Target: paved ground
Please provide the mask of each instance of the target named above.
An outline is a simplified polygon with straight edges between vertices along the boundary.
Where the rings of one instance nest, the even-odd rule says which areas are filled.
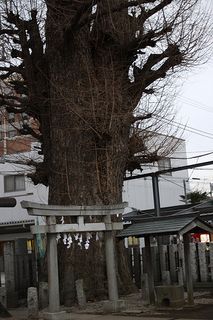
[[[140,320],[138,319],[145,320],[162,320],[162,318],[158,318],[154,317],[152,318],[142,317],[144,318],[134,316],[130,316],[106,315],[84,315],[72,314],[70,318],[70,320]],[[168,318],[163,318],[163,320],[171,320],[173,319],[166,317]]]
[[[138,319],[145,320],[199,320],[213,320],[213,304],[209,305],[199,305],[194,308],[184,308],[183,310],[175,311],[160,311],[158,315],[151,316],[141,314],[133,315],[102,315],[92,314],[72,313],[68,314],[67,320],[140,320]],[[21,320],[27,319],[27,309],[26,308],[22,309],[9,310],[12,315],[13,315],[14,319]],[[6,318],[9,319],[11,318]]]
[[[196,320],[194,319],[204,320],[202,319],[209,320],[213,320],[213,304],[204,304],[202,305],[198,305],[193,308],[187,309],[189,308],[184,308],[183,310],[166,313],[166,315],[168,315],[172,317],[172,320],[179,319],[183,320],[187,319],[191,319]]]
[[[102,302],[91,303],[87,303],[87,308],[81,311],[77,306],[71,308],[67,314],[66,320],[140,320],[207,320],[213,320],[213,292],[196,292],[195,304],[193,307],[189,307],[185,306],[184,308],[177,310],[173,310],[168,308],[162,309],[158,309],[152,306],[146,307],[142,302],[140,294],[133,294],[126,297],[126,299],[128,310],[124,314],[112,315],[102,315],[100,314],[103,309]],[[6,318],[13,320],[24,320],[28,319],[27,308],[10,309],[9,311],[14,318]],[[5,319],[3,314],[0,313],[0,320]]]

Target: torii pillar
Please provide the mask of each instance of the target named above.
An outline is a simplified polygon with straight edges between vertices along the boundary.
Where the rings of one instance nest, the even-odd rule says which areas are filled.
[[[48,309],[49,313],[58,313],[60,310],[60,301],[59,286],[58,267],[58,263],[57,244],[56,237],[54,233],[47,233],[47,258],[48,264],[47,262],[48,272],[48,285],[49,301],[49,305]],[[51,226],[52,225],[56,224],[56,218],[54,217],[47,217],[47,225]]]

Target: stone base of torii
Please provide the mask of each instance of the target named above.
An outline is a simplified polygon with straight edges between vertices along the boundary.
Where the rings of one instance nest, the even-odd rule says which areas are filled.
[[[105,246],[106,262],[109,300],[104,305],[105,311],[112,312],[117,312],[124,308],[124,301],[119,300],[116,272],[115,259],[115,250],[113,232],[114,231],[123,229],[123,222],[111,222],[111,215],[121,215],[128,203],[123,203],[116,205],[100,206],[102,205],[90,206],[57,206],[35,203],[26,201],[22,201],[21,206],[27,210],[29,215],[38,216],[45,216],[47,224],[31,227],[31,232],[34,234],[43,233],[47,234],[47,252],[48,274],[49,300],[48,312],[42,315],[47,319],[55,320],[53,319],[66,319],[66,312],[60,311],[59,281],[58,274],[58,260],[56,235],[59,233],[72,233],[95,232],[104,232],[105,238]],[[77,223],[73,224],[56,224],[56,216],[68,216],[77,217]],[[97,216],[102,217],[102,222],[94,223],[84,223],[84,218],[90,216]]]

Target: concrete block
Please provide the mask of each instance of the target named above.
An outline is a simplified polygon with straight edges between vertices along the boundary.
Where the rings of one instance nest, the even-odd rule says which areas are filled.
[[[117,300],[113,301],[107,300],[103,302],[103,312],[106,313],[113,313],[120,312],[126,309],[126,302],[123,300]]]
[[[179,307],[183,306],[184,302],[184,290],[183,286],[156,286],[155,288],[157,305],[167,307],[165,306],[172,307]]]
[[[42,309],[46,308],[48,305],[48,299],[49,301],[48,292],[48,283],[46,282],[39,282],[39,308]]]
[[[38,297],[37,288],[33,287],[29,287],[28,289],[27,298],[28,314],[28,318],[31,319],[37,319],[38,317]]]

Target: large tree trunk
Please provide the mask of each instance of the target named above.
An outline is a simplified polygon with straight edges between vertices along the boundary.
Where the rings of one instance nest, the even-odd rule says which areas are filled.
[[[120,56],[109,48],[99,55],[93,52],[89,44],[88,33],[84,29],[74,37],[69,34],[64,38],[65,33],[60,31],[61,21],[49,11],[47,23],[47,56],[49,65],[50,103],[50,137],[51,143],[48,149],[49,167],[49,204],[66,205],[70,204],[74,205],[115,204],[122,202],[122,188],[123,178],[128,152],[128,142],[130,127],[130,123],[127,116],[125,121],[119,112],[126,106],[127,102],[122,99],[122,74],[118,68]],[[88,298],[94,298],[106,295],[106,279],[105,260],[103,239],[95,240],[94,234],[89,249],[80,248],[75,242],[69,250],[62,245],[60,251],[61,275],[64,279],[62,286],[66,303],[74,299],[74,280],[84,278]],[[128,292],[131,286],[131,282],[128,274],[118,276],[121,291]],[[124,257],[118,257],[117,261],[122,261],[123,266],[119,270],[126,270],[124,263]],[[120,245],[119,255],[125,254]]]

